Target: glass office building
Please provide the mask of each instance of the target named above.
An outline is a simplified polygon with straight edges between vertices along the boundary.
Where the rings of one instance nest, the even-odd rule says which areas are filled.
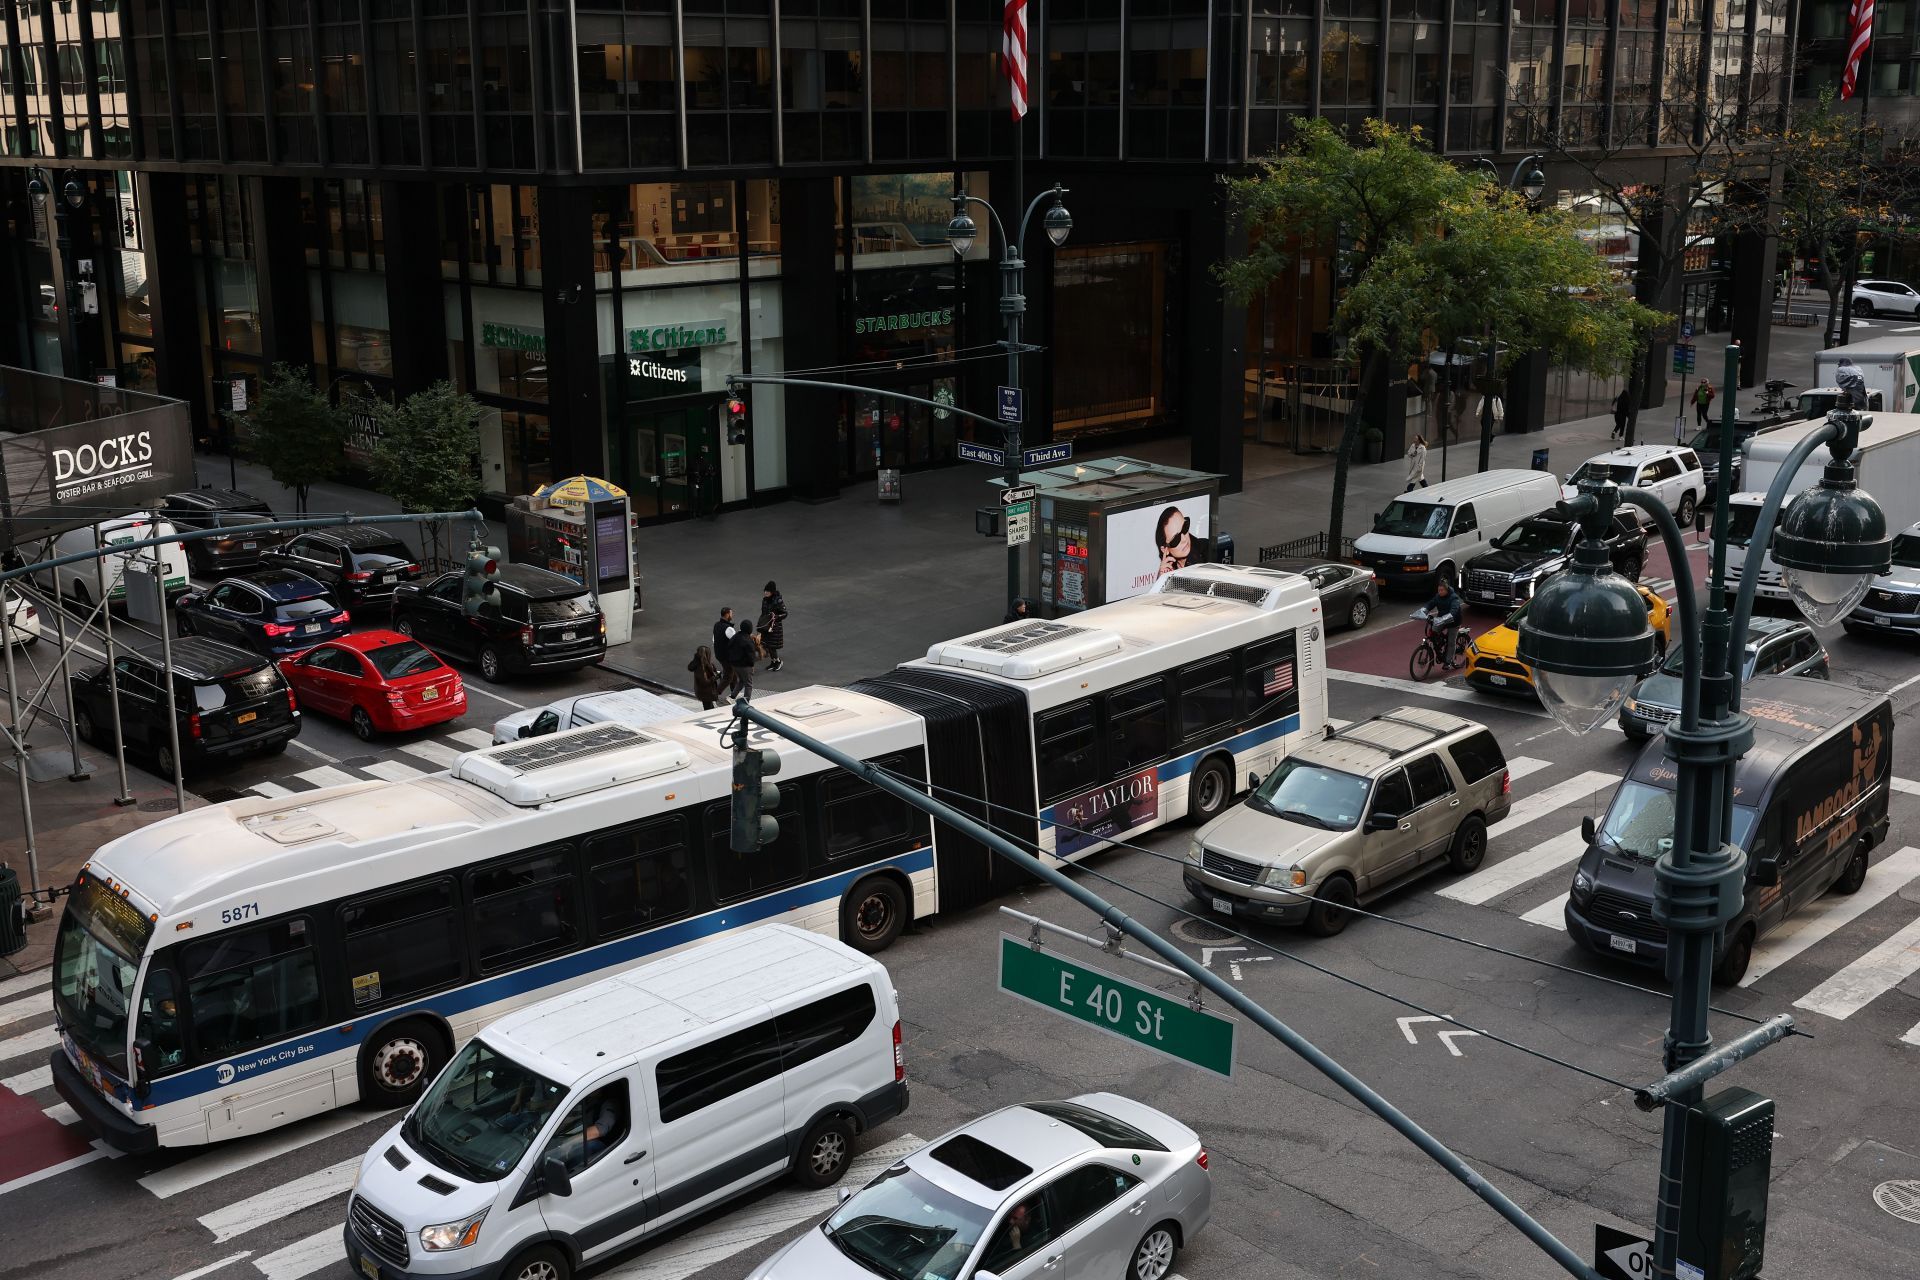
[[[371,446],[372,404],[446,378],[482,403],[482,479],[497,501],[579,470],[621,482],[649,520],[688,515],[706,482],[726,504],[829,496],[881,469],[940,465],[980,429],[944,406],[990,410],[999,377],[996,242],[957,259],[943,242],[950,194],[963,190],[1012,208],[1016,135],[998,68],[998,6],[921,0],[0,0],[0,362],[113,380],[187,399],[209,448],[226,440],[229,397],[277,362],[303,364],[352,415],[356,459]],[[1244,309],[1223,302],[1210,268],[1238,248],[1217,181],[1270,150],[1306,115],[1418,125],[1443,154],[1511,164],[1548,133],[1621,142],[1645,182],[1683,181],[1671,142],[1705,113],[1774,101],[1792,33],[1779,0],[1058,0],[1034,8],[1022,192],[1064,182],[1076,227],[1065,247],[1029,246],[1028,439],[1186,438],[1192,465],[1238,480],[1249,448],[1323,448],[1300,407],[1352,394],[1328,320],[1340,285],[1334,248],[1303,245],[1298,272]],[[756,384],[737,426],[724,408],[727,376],[805,372],[931,401]],[[1515,391],[1519,420],[1578,415],[1605,389],[1556,390],[1543,367]],[[1571,174],[1549,169],[1558,199],[1580,199]]]

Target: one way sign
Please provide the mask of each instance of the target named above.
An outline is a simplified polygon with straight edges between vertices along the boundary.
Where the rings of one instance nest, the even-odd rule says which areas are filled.
[[[1595,1224],[1595,1271],[1607,1280],[1649,1280],[1653,1274],[1650,1241],[1604,1225]]]

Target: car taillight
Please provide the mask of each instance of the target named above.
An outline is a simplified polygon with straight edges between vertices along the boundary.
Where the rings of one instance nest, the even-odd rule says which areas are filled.
[[[345,625],[350,622],[350,615],[348,611],[343,609],[336,613],[329,619],[332,624]]]
[[[896,1019],[892,1032],[892,1039],[896,1082],[904,1081],[905,1075],[902,1035],[902,1024]]]
[[[1203,1146],[1200,1150],[1195,1163],[1204,1170],[1209,1168],[1209,1154]]]
[[[27,605],[24,609],[24,618],[29,621],[35,620],[38,616],[38,612],[36,607],[32,605]]]
[[[392,706],[399,707],[403,706],[405,702],[405,695],[404,691],[395,689],[387,692],[387,699]]]
[[[293,625],[268,622],[263,624],[264,633],[271,637],[281,636],[293,633],[297,628]]]
[[[190,736],[195,739],[202,738],[202,721],[199,713],[191,713],[188,720]]]
[[[399,566],[397,571],[401,574],[410,576],[418,573],[418,565],[409,563]]]
[[[290,686],[285,690],[290,711],[297,712],[297,701],[293,690]]]
[[[524,625],[520,630],[520,641],[523,646],[532,646],[534,642],[535,636],[534,628],[529,625]]]
[[[1511,775],[1510,771],[1503,771],[1501,790],[1502,795],[1510,795],[1512,790],[1511,785]]]
[[[347,580],[353,582],[366,582],[371,580],[374,575],[369,571],[354,571],[345,575]]]

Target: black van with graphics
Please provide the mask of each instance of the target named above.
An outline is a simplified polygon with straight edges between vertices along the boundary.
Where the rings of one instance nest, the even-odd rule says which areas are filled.
[[[1766,677],[1746,685],[1742,706],[1754,719],[1754,745],[1735,767],[1733,819],[1728,841],[1747,850],[1748,867],[1741,911],[1727,927],[1715,960],[1714,980],[1727,986],[1744,977],[1755,942],[1829,891],[1854,894],[1865,881],[1871,850],[1887,837],[1894,716],[1888,696],[1806,677]],[[1576,872],[1564,914],[1569,935],[1586,949],[1664,969],[1668,931],[1654,916],[1655,864],[1674,836],[1676,769],[1657,739],[1644,746],[1597,827],[1590,816],[1582,822],[1587,847]]]

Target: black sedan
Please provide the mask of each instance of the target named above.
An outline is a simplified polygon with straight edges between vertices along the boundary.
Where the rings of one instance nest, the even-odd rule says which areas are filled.
[[[1321,601],[1323,614],[1329,629],[1356,628],[1363,626],[1379,603],[1379,581],[1365,566],[1343,563],[1299,560],[1272,564],[1268,566],[1307,577],[1314,585]]]
[[[307,575],[287,569],[265,569],[247,576],[224,579],[205,592],[195,590],[182,597],[176,609],[181,632],[198,634],[235,644],[266,656],[277,657],[298,653],[350,631],[350,614],[333,600],[324,585]]]

